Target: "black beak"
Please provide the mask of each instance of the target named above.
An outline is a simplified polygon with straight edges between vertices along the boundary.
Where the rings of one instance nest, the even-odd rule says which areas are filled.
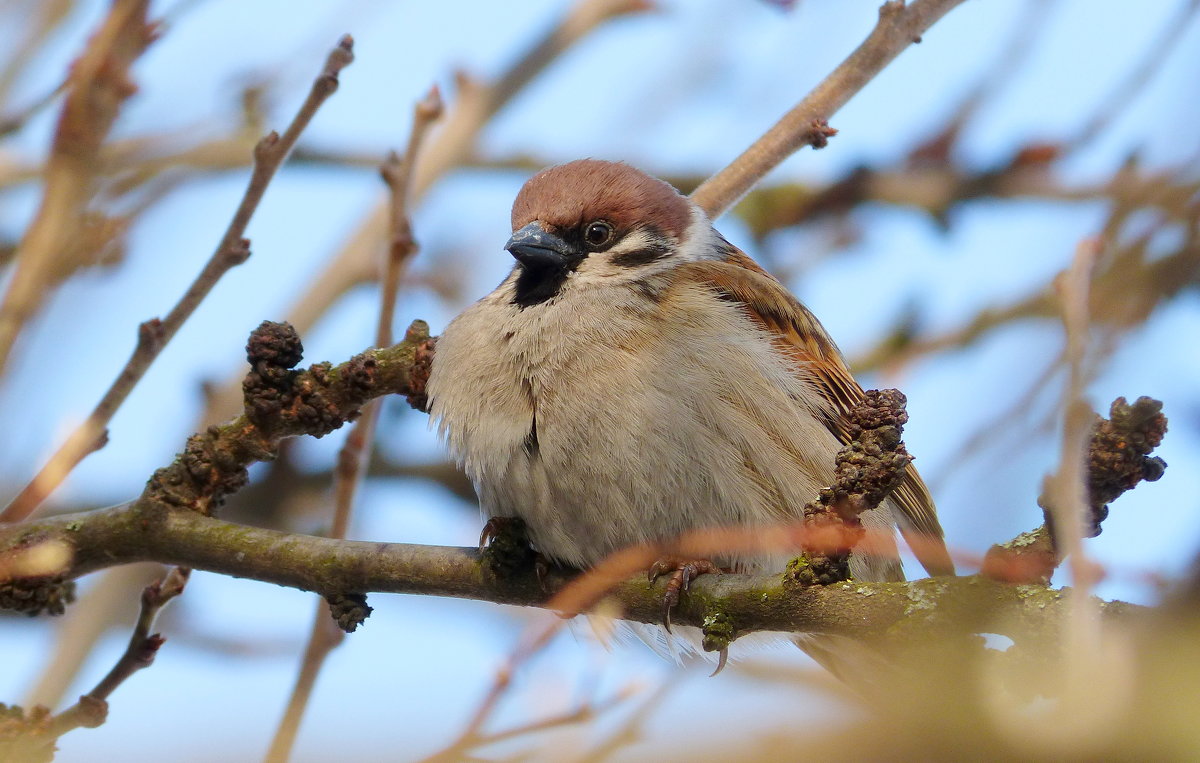
[[[544,230],[539,222],[534,221],[528,224],[515,232],[504,247],[527,269],[538,271],[566,269],[574,261],[579,258],[580,252],[571,246],[564,240]]]

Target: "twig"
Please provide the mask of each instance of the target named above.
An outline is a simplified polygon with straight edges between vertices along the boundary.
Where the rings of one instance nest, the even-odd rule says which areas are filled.
[[[59,706],[66,691],[73,685],[80,670],[100,639],[119,627],[124,627],[136,593],[168,572],[161,565],[143,564],[125,566],[106,571],[81,594],[57,629],[53,649],[45,656],[44,668],[26,697],[26,706],[42,705],[50,707]]]
[[[280,721],[264,760],[268,763],[284,763],[290,756],[299,727],[325,657],[343,640],[344,634],[331,619],[328,606],[323,598],[317,601],[309,636],[302,658],[300,668],[283,716]]]
[[[1047,518],[1052,521],[1056,546],[1063,557],[1069,557],[1072,577],[1080,596],[1086,596],[1094,582],[1092,566],[1084,556],[1082,542],[1088,522],[1087,513],[1088,502],[1085,474],[1086,449],[1094,414],[1085,399],[1086,378],[1084,368],[1089,339],[1089,292],[1094,265],[1101,253],[1101,242],[1096,239],[1085,239],[1078,246],[1070,268],[1055,282],[1061,301],[1066,340],[1065,358],[1068,376],[1062,403],[1064,422],[1059,466],[1055,474],[1047,479],[1044,489],[1048,512]]]
[[[321,73],[314,81],[308,96],[282,136],[272,130],[254,149],[254,167],[246,191],[217,249],[189,288],[164,319],[152,319],[140,324],[137,344],[130,359],[87,419],[73,432],[33,479],[0,515],[0,522],[16,522],[28,517],[64,480],[80,461],[106,444],[108,423],[163,349],[226,272],[246,261],[250,254],[249,241],[242,236],[275,173],[321,105],[337,89],[339,72],[353,60],[352,39],[345,35],[328,57]]]
[[[827,122],[848,100],[868,83],[908,46],[917,41],[938,20],[963,0],[919,0],[907,6],[902,0],[888,0],[881,8],[878,23],[863,43],[795,107],[728,166],[706,181],[690,197],[714,219],[724,213],[771,170],[805,144],[820,148],[831,133]]]
[[[642,728],[655,709],[661,706],[667,694],[678,686],[686,672],[677,671],[647,695],[629,715],[625,723],[616,729],[605,739],[578,759],[577,763],[600,763],[610,757],[614,752],[622,747],[638,741],[642,734]]]
[[[66,82],[48,91],[19,110],[6,116],[0,117],[0,137],[19,130],[32,118],[51,105],[66,90]]]
[[[375,340],[376,347],[391,346],[397,295],[404,267],[418,249],[413,237],[408,204],[412,173],[429,127],[440,117],[443,107],[438,89],[435,85],[414,110],[413,123],[403,161],[392,151],[382,168],[382,176],[391,191],[391,243],[381,282],[381,304]],[[273,763],[282,763],[289,758],[312,690],[327,655],[342,642],[345,633],[334,626],[324,601],[318,604],[298,676],[283,717],[265,759]],[[351,430],[339,453],[334,479],[334,515],[330,536],[334,538],[346,537],[357,492],[365,476],[381,402],[377,399],[369,403]]]
[[[0,102],[8,102],[13,86],[32,63],[37,62],[39,49],[47,45],[56,29],[69,17],[73,4],[70,0],[49,0],[43,2],[29,3],[28,7],[33,11],[32,18],[27,18],[25,24],[11,25],[20,37],[19,41],[9,40],[5,46],[3,67],[0,71]],[[11,8],[6,9],[10,18],[20,13],[19,9]]]
[[[0,304],[0,371],[4,368],[14,344],[24,325],[42,303],[55,281],[62,281],[74,268],[77,251],[71,245],[79,230],[94,189],[100,149],[125,101],[136,89],[129,76],[129,67],[155,37],[155,28],[146,21],[149,0],[116,0],[82,55],[74,62],[66,84],[67,90],[44,175],[43,199],[17,250],[15,272]]]
[[[147,586],[142,593],[141,609],[127,648],[107,675],[89,692],[81,696],[78,702],[51,720],[46,742],[51,742],[69,731],[82,727],[96,727],[104,722],[108,709],[107,699],[121,684],[136,672],[151,665],[159,649],[166,640],[160,635],[151,632],[157,615],[166,604],[182,592],[189,578],[190,569],[175,567],[161,580]]]
[[[1112,247],[1095,276],[1090,291],[1090,313],[1094,316],[1093,322],[1110,331],[1124,331],[1141,324],[1159,304],[1174,297],[1195,284],[1197,268],[1200,264],[1200,239],[1193,230],[1184,230],[1185,237],[1176,250],[1154,259],[1145,255],[1150,236],[1144,235],[1124,245]],[[1049,284],[1006,306],[983,308],[963,325],[934,336],[897,342],[895,337],[887,337],[862,355],[851,359],[850,365],[857,373],[886,367],[898,367],[917,358],[945,350],[968,346],[983,335],[1021,319],[1032,318],[1050,319],[1060,315],[1059,302],[1052,285]],[[1136,282],[1138,289],[1129,288]]]
[[[463,760],[472,750],[523,736],[566,726],[592,721],[609,710],[627,701],[634,693],[629,687],[610,697],[595,703],[584,704],[573,710],[567,711],[491,733],[473,733],[459,736],[442,750],[422,759],[420,763],[452,763]]]
[[[1078,244],[1070,269],[1059,275],[1054,284],[1059,296],[1066,340],[1063,358],[1068,376],[1062,399],[1063,425],[1059,464],[1054,474],[1045,478],[1041,502],[1046,512],[1046,523],[1032,532],[1023,534],[1010,543],[990,551],[984,566],[985,574],[1005,580],[1039,579],[1046,580],[1061,560],[1070,556],[1072,576],[1081,600],[1087,597],[1096,575],[1095,566],[1084,557],[1082,542],[1085,526],[1089,526],[1085,459],[1094,416],[1084,397],[1086,378],[1084,367],[1089,331],[1089,294],[1093,268],[1102,251],[1099,239],[1086,239]],[[1085,618],[1076,611],[1075,623]]]
[[[376,334],[376,346],[389,346],[392,342],[392,328],[401,275],[406,264],[416,253],[417,247],[413,238],[410,216],[410,204],[415,168],[430,127],[445,111],[439,88],[435,84],[414,109],[413,124],[403,158],[391,151],[381,170],[381,174],[390,191],[390,220],[391,238],[382,283],[381,306]]]

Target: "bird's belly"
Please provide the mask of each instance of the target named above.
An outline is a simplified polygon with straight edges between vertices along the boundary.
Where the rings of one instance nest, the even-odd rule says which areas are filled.
[[[587,313],[548,306],[499,322],[468,310],[439,339],[438,356],[430,382],[431,398],[452,451],[475,483],[486,515],[523,517],[537,550],[558,562],[584,568],[623,548],[646,541],[668,541],[694,529],[754,527],[798,518],[803,507],[831,477],[837,440],[812,413],[812,390],[775,351],[769,340],[734,308],[718,302],[657,332],[642,332],[619,311],[608,311],[605,322],[582,321]],[[780,561],[763,555],[736,558],[715,556],[720,565],[762,568]]]
[[[807,428],[792,404],[781,406],[764,393],[761,398],[768,411],[729,411],[729,398],[717,388],[737,386],[735,381],[699,383],[693,368],[674,366],[671,374],[658,375],[632,367],[619,388],[588,383],[597,377],[584,373],[565,374],[536,399],[536,437],[519,449],[501,473],[475,475],[486,512],[523,517],[536,548],[554,560],[583,568],[620,549],[643,542],[670,541],[691,530],[726,527],[739,528],[770,524],[798,516],[802,506],[827,482],[829,469],[813,469],[778,446]],[[767,557],[716,557],[721,566],[764,567]],[[661,359],[645,363],[662,369]],[[635,367],[637,358],[624,358]]]

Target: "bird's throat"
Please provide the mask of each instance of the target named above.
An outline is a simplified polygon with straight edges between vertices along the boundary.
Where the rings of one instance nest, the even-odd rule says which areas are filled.
[[[546,302],[559,294],[573,267],[561,267],[532,268],[522,264],[517,266],[518,273],[513,299],[513,303],[522,309]]]

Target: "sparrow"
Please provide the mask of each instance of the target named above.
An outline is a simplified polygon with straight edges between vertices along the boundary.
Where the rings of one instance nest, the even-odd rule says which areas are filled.
[[[439,338],[427,387],[432,418],[450,451],[474,484],[485,516],[522,518],[532,547],[549,562],[584,569],[628,545],[668,541],[696,529],[764,526],[801,518],[803,506],[832,481],[836,451],[849,441],[846,413],[864,394],[823,325],[784,286],[715,230],[706,213],[667,183],[624,163],[584,159],[544,169],[526,182],[511,208],[512,235],[505,247],[516,263],[498,288],[454,318]],[[893,544],[897,526],[930,574],[953,574],[930,493],[911,465],[901,486],[883,504],[861,516],[865,528],[893,541],[889,550],[850,554],[852,576],[865,581],[902,580],[903,572]],[[701,568],[757,572],[781,571],[788,558],[754,553],[717,556]]]

